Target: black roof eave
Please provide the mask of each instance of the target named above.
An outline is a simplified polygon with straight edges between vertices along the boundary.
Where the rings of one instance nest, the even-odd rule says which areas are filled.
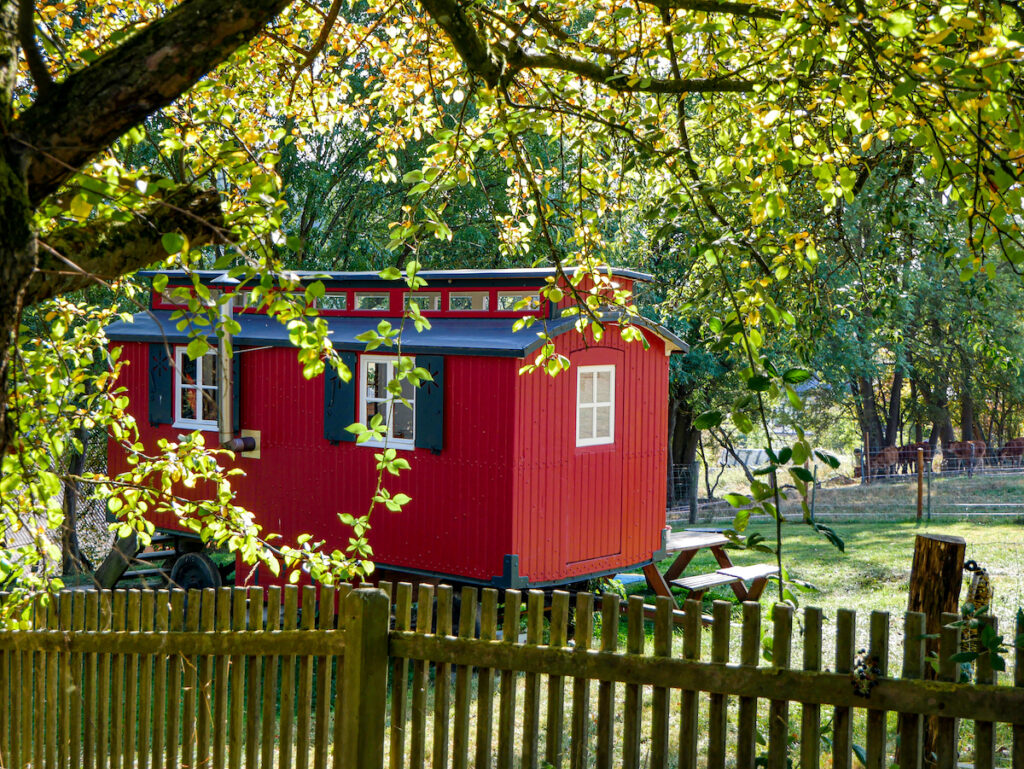
[[[544,343],[532,329],[512,332],[512,319],[495,319],[485,324],[476,319],[434,319],[431,331],[406,333],[401,349],[410,354],[442,353],[456,355],[475,355],[522,358],[538,350]],[[118,321],[107,328],[107,337],[113,341],[129,341],[178,344],[187,342],[198,327],[189,326],[179,330],[176,322],[169,319],[173,311],[154,311],[135,314],[133,323]],[[234,344],[247,347],[266,346],[290,346],[288,330],[275,320],[264,315],[236,315],[242,331],[234,336]],[[332,333],[331,341],[337,349],[363,351],[366,344],[354,338],[356,334],[376,326],[381,318],[325,318]],[[642,317],[632,319],[634,323],[662,337],[665,341],[669,352],[684,351],[688,349],[685,343],[666,329]],[[546,321],[546,332],[553,338],[573,330],[576,318],[567,317]],[[203,328],[206,337],[212,344],[218,338],[213,328]]]
[[[445,282],[485,286],[504,285],[543,284],[547,278],[555,275],[555,268],[524,268],[518,269],[468,270],[424,270],[417,273],[428,282],[428,287],[441,287]],[[399,286],[396,281],[383,278],[376,272],[370,271],[338,272],[324,271],[288,271],[302,282],[321,280],[329,287],[357,287],[382,285]],[[166,275],[170,279],[183,279],[192,274],[198,275],[204,284],[237,282],[230,279],[225,279],[225,271],[215,270],[200,270],[189,272],[181,270],[142,270],[139,275],[150,279],[158,275]],[[612,274],[636,281],[649,282],[654,278],[649,274],[626,268],[612,268]]]

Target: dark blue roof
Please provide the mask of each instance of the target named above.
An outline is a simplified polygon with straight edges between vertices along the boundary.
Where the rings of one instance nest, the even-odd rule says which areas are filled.
[[[418,274],[427,281],[432,289],[449,283],[487,285],[543,285],[548,277],[553,277],[557,273],[553,267],[502,269],[421,270]],[[304,283],[319,280],[332,287],[351,286],[364,286],[368,284],[386,284],[390,287],[401,288],[406,284],[383,278],[375,271],[344,272],[288,271],[282,274],[293,275]],[[208,285],[238,283],[233,279],[225,277],[227,272],[220,270],[199,270],[189,273],[179,270],[140,270],[139,275],[150,278],[162,274],[175,281],[186,278],[193,274],[198,275],[201,282]],[[611,269],[614,275],[640,282],[651,282],[652,275],[635,270],[615,267]],[[600,272],[607,273],[605,268]]]
[[[423,354],[434,353],[496,356],[522,358],[543,345],[536,333],[545,329],[544,321],[538,320],[531,328],[513,331],[514,318],[436,318],[430,320],[431,328],[418,333],[410,321],[404,327],[402,349],[405,354]],[[177,324],[181,321],[169,319],[173,311],[153,311],[135,314],[133,323],[118,321],[107,327],[107,337],[115,341],[130,341],[184,343],[189,340],[191,327],[178,331]],[[245,346],[290,346],[288,329],[275,319],[262,314],[242,314],[234,316],[242,328],[233,338],[235,344]],[[376,327],[381,319],[369,317],[323,317],[330,331],[330,338],[335,348],[362,351],[366,345],[355,337]],[[633,321],[663,337],[672,351],[689,349],[680,339],[662,327],[644,318],[638,318]],[[554,337],[572,330],[576,319],[569,317],[546,321],[548,335]],[[216,334],[206,327],[208,339],[212,342],[216,340]],[[387,318],[393,325],[401,322],[401,318]]]

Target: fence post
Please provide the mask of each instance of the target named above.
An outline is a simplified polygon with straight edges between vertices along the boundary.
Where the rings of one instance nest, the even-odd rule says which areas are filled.
[[[923,465],[924,461],[923,459],[924,453],[922,447],[916,448],[917,456],[917,520],[921,521],[923,512],[923,479],[924,469]]]
[[[932,502],[931,488],[932,474],[932,464],[929,460],[927,471],[927,516],[926,521],[931,522]]]
[[[863,458],[862,483],[866,485],[870,483],[871,466],[870,457],[870,439],[869,434],[866,430],[864,433],[864,451]]]
[[[697,523],[698,506],[698,486],[699,480],[698,467],[698,463],[695,461],[690,464],[689,476],[690,474],[689,493],[689,523],[693,524]]]
[[[361,588],[350,592],[345,601],[345,645],[343,663],[343,683],[345,695],[345,710],[335,716],[343,719],[342,742],[341,748],[343,757],[342,766],[363,769],[383,769],[386,708],[388,641],[390,604],[386,594],[379,589]]]

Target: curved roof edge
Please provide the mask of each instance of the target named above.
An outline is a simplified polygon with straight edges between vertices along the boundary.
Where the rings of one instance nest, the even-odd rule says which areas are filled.
[[[663,339],[666,344],[666,354],[677,353],[688,353],[689,345],[676,335],[660,324],[643,316],[637,315],[630,319],[631,324],[645,328]],[[553,338],[573,330],[576,320],[572,315],[549,322],[549,335]],[[606,313],[601,318],[602,322],[617,324],[621,317],[621,313]],[[539,339],[530,344],[523,352],[528,355],[540,348],[544,343]]]
[[[430,270],[422,270],[417,274],[429,281],[448,281],[460,283],[478,283],[492,281],[529,282],[543,283],[545,279],[556,274],[555,267],[537,268]],[[397,285],[396,281],[383,278],[375,271],[334,272],[330,271],[285,271],[281,274],[295,275],[300,281],[322,280],[334,284],[346,284],[389,283]],[[170,278],[183,277],[192,274],[198,275],[204,284],[217,283],[228,286],[236,280],[226,277],[226,270],[198,270],[187,272],[183,270],[141,270],[138,274],[148,279],[161,274]],[[627,268],[611,267],[611,274],[641,282],[651,282],[654,278],[650,274]],[[601,268],[601,273],[609,273],[608,268]]]
[[[513,330],[513,318],[478,319],[432,318],[430,329],[420,332],[408,327],[403,334],[402,350],[410,354],[429,354],[478,355],[522,358],[539,349],[544,344],[533,329]],[[213,328],[188,326],[178,329],[178,321],[170,319],[173,311],[160,310],[135,314],[132,324],[119,320],[106,328],[107,337],[113,341],[164,342],[175,344],[187,343],[194,332],[199,331],[211,342],[217,341]],[[288,329],[275,319],[264,315],[235,315],[241,329],[233,339],[239,346],[291,346]],[[358,335],[375,326],[382,319],[370,317],[327,317],[331,342],[337,349],[363,351],[366,343],[359,340]],[[687,351],[687,345],[666,329],[644,317],[635,317],[632,322],[665,339],[667,353]],[[564,317],[546,322],[548,336],[553,338],[572,331],[577,320],[573,317]],[[618,316],[605,318],[607,323],[617,322]]]

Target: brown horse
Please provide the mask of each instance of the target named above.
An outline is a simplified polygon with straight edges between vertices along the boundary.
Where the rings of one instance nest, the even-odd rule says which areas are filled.
[[[923,460],[926,467],[932,462],[934,451],[933,446],[928,442],[919,442],[905,445],[898,447],[899,460],[898,463],[901,472],[905,474],[912,472],[916,473],[917,469],[917,450],[920,448],[923,454]]]
[[[987,446],[983,440],[951,442],[946,446],[952,456],[955,469],[966,468],[968,475],[972,475],[975,467],[983,467]]]

